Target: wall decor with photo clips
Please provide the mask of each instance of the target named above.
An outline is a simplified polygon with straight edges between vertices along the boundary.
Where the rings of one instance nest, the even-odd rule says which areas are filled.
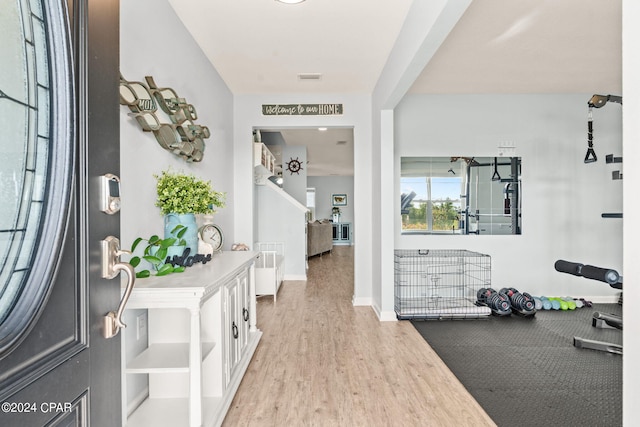
[[[202,160],[205,148],[204,139],[210,138],[210,132],[208,127],[196,124],[197,115],[195,107],[182,98],[171,88],[159,88],[151,76],[145,76],[146,86],[143,82],[127,81],[121,74],[119,88],[120,104],[128,106],[131,111],[129,115],[136,119],[143,131],[152,132],[160,146],[176,155],[180,156],[188,162],[198,162]],[[165,123],[164,116],[168,117],[170,123]]]

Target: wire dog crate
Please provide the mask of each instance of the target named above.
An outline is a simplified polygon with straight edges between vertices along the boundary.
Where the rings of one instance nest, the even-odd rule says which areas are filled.
[[[475,306],[477,289],[491,287],[491,259],[489,255],[463,250],[421,250],[395,250],[394,263],[394,309],[399,320],[408,319],[476,318],[491,315],[491,310],[487,307]]]

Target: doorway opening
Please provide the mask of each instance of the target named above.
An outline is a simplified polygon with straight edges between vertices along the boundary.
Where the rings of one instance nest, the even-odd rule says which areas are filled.
[[[339,245],[354,245],[356,228],[354,210],[354,127],[291,127],[289,128],[262,128],[254,130],[254,141],[265,148],[268,156],[273,156],[272,175],[265,181],[278,182],[283,192],[298,202],[304,209],[304,223],[299,232],[299,238],[304,241],[304,274],[306,279],[307,258],[324,254]],[[273,238],[273,227],[271,223],[265,223],[263,215],[269,215],[267,210],[273,203],[264,199],[258,178],[256,182],[256,196],[254,214],[254,226],[256,241],[263,241],[266,237]],[[332,234],[329,238],[328,249],[323,246],[319,253],[309,253],[308,224],[310,222],[326,222],[332,225]],[[262,161],[262,151],[254,148],[254,163],[257,167]],[[290,269],[289,275],[285,272],[284,279],[300,277]],[[280,214],[293,209],[286,207],[280,210]],[[311,208],[309,204],[310,193],[314,196]],[[291,254],[293,258],[302,254]],[[288,268],[287,260],[284,268]]]

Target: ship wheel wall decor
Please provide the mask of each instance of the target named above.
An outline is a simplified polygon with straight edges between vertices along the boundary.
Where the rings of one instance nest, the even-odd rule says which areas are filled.
[[[296,157],[295,159],[291,158],[289,162],[287,162],[287,169],[290,173],[292,176],[294,173],[299,174],[299,171],[303,169],[300,160]]]

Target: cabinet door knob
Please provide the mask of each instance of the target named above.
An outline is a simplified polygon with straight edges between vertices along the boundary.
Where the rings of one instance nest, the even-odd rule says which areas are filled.
[[[239,337],[238,330],[238,328],[234,320],[232,323],[232,330],[233,338],[236,339]]]
[[[249,320],[249,310],[247,308],[243,308],[243,319],[245,322]]]

